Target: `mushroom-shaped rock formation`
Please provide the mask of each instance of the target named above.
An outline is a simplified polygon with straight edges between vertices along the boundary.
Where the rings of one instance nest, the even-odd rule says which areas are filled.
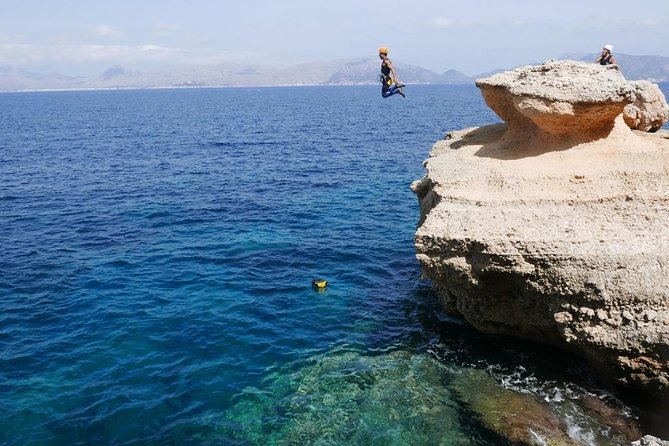
[[[617,66],[605,66],[572,61],[550,61],[538,66],[525,66],[476,81],[488,106],[508,124],[508,129],[498,145],[501,149],[511,147],[522,150],[532,147],[543,152],[564,148],[605,137],[613,131],[615,126],[625,125],[616,119],[627,105],[633,103],[635,99],[633,86],[624,79]]]

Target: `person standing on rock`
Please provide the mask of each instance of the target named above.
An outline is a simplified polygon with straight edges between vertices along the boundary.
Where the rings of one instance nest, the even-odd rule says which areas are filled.
[[[616,64],[615,58],[612,53],[613,46],[610,44],[606,44],[603,48],[602,52],[598,59],[594,62],[601,65],[605,65]]]
[[[389,50],[385,47],[381,47],[379,50],[379,56],[382,61],[381,68],[381,73],[378,77],[382,84],[382,97],[385,98],[389,97],[395,94],[399,94],[403,97],[405,97],[403,90],[404,84],[398,81],[396,73],[391,61],[387,56]]]

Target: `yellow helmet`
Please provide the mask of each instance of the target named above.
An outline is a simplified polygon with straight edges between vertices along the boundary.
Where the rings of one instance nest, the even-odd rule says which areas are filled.
[[[380,55],[381,54],[388,54],[388,48],[384,47],[380,47],[378,51]]]

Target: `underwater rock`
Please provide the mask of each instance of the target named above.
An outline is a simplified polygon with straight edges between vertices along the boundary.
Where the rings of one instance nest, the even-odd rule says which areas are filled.
[[[435,444],[442,441],[465,445],[473,444],[460,424],[456,405],[445,382],[448,375],[446,367],[433,358],[399,351],[384,355],[368,357],[354,352],[340,352],[319,357],[309,365],[293,373],[276,377],[272,385],[274,392],[255,391],[246,395],[228,414],[227,425],[236,426],[236,437],[255,444],[303,445],[308,444],[351,444],[370,445]]]
[[[610,427],[625,436],[629,441],[636,440],[643,437],[640,428],[636,419],[622,415],[620,408],[608,404],[598,397],[591,394],[585,394],[578,399],[578,403],[587,413],[595,418],[601,423]]]
[[[451,385],[486,427],[500,434],[510,442],[515,443],[534,445],[544,444],[549,445],[577,445],[565,433],[566,427],[547,407],[530,396],[523,395],[506,389],[500,389],[492,379],[484,373],[479,371],[470,371],[456,378]]]
[[[514,444],[554,446],[583,445],[627,445],[633,439],[638,439],[641,435],[634,433],[629,437],[625,431],[618,429],[620,424],[633,423],[612,407],[602,402],[597,408],[611,416],[611,420],[600,420],[596,422],[591,417],[593,411],[582,411],[575,401],[566,400],[549,404],[538,399],[529,392],[522,393],[503,388],[485,371],[470,369],[458,374],[450,384],[451,388],[468,406],[484,425]]]
[[[232,433],[223,438],[236,437],[241,443],[294,445],[315,444],[386,445],[422,445],[443,444],[476,445],[483,432],[493,444],[504,439],[525,444],[574,445],[626,445],[630,442],[617,431],[589,416],[575,401],[566,400],[557,404],[543,402],[532,396],[504,388],[485,371],[446,365],[427,355],[398,351],[376,356],[366,356],[350,351],[334,351],[314,358],[303,367],[284,374],[276,373],[265,379],[266,389],[246,389],[235,406],[228,411],[224,425]]]

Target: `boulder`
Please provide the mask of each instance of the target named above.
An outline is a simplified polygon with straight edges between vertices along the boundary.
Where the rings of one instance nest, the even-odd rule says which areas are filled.
[[[624,119],[626,124],[632,129],[648,132],[654,132],[660,129],[669,119],[669,107],[663,93],[657,85],[651,82],[650,81],[631,81],[630,83],[634,89],[635,99],[633,103],[625,106],[624,111]]]
[[[566,61],[551,61],[539,66],[525,67],[477,81],[485,100],[506,123],[452,132],[435,144],[425,165],[426,175],[412,185],[420,202],[421,216],[415,239],[418,261],[446,311],[457,314],[482,331],[517,336],[571,350],[591,360],[606,376],[625,386],[636,388],[658,398],[669,399],[669,133],[644,133],[631,130],[621,117],[624,107],[635,100],[633,89],[616,68]]]
[[[647,435],[636,441],[632,442],[632,446],[669,446],[669,441],[665,441],[655,437]]]

